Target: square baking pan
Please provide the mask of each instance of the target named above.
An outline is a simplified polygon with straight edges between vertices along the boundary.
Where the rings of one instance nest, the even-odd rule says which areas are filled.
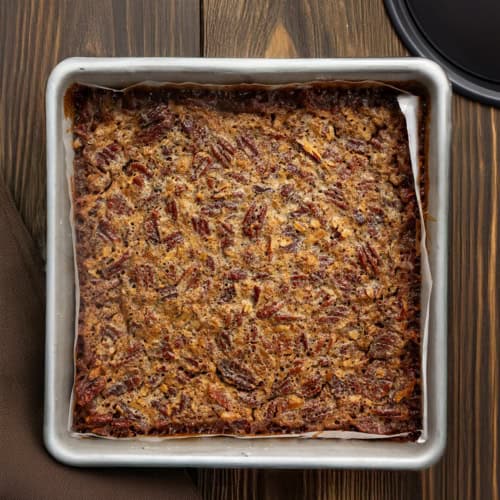
[[[234,467],[418,469],[429,466],[442,455],[446,438],[446,378],[448,189],[451,90],[445,74],[438,65],[428,60],[416,58],[380,59],[207,59],[173,58],[71,58],[63,61],[53,70],[48,81],[46,96],[47,128],[47,278],[45,402],[44,440],[48,451],[61,462],[78,466],[167,466]],[[241,439],[218,437],[157,440],[121,440],[83,439],[71,436],[68,430],[68,418],[73,375],[73,358],[75,302],[74,264],[70,222],[70,210],[63,141],[64,95],[68,87],[75,82],[120,88],[142,81],[224,84],[252,83],[269,84],[301,83],[320,80],[376,81],[391,82],[416,81],[426,87],[430,98],[429,139],[427,162],[429,179],[428,190],[428,211],[430,215],[427,226],[430,262],[434,282],[430,309],[427,363],[427,404],[428,418],[427,439],[422,443],[375,440],[310,439],[292,438]]]

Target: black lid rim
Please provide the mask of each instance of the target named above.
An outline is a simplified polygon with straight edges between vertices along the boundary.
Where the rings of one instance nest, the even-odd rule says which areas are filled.
[[[427,40],[425,36],[417,25],[408,9],[405,0],[384,0],[385,7],[395,29],[407,48],[414,54],[434,60],[444,68],[455,90],[459,93],[465,96],[484,103],[500,107],[500,92],[485,86],[489,82],[462,70],[440,54]],[[480,84],[484,81],[484,85]]]

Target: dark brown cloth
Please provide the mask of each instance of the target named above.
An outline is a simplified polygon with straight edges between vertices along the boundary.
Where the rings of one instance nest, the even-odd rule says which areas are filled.
[[[68,467],[58,463],[46,452],[42,440],[43,412],[44,302],[43,263],[4,185],[0,182],[0,458],[0,496],[1,500],[48,499],[52,500],[93,499],[197,499],[201,498],[185,470],[157,469],[153,470],[133,469],[81,469]]]

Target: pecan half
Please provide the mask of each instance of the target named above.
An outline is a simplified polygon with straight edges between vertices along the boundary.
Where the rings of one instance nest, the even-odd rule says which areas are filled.
[[[368,272],[373,272],[373,274],[377,274],[379,270],[379,258],[378,254],[374,248],[370,243],[366,243],[366,244],[359,247],[357,252],[359,261],[362,267]]]
[[[242,224],[242,230],[245,235],[254,240],[259,234],[264,224],[265,219],[267,212],[267,205],[259,205],[254,202],[248,209],[244,217]]]
[[[101,220],[98,224],[97,229],[97,233],[102,239],[107,240],[111,242],[117,242],[121,240],[119,236],[114,229],[110,221],[106,220]]]
[[[85,407],[98,395],[102,392],[106,385],[106,379],[103,377],[99,377],[95,379],[90,381],[87,379],[83,379],[75,384],[75,390],[76,402],[80,407]]]
[[[217,365],[218,370],[223,380],[230,385],[234,385],[237,389],[245,391],[250,391],[254,389],[258,386],[258,382],[252,372],[247,368],[233,360],[223,359]]]
[[[125,197],[119,194],[108,197],[106,201],[106,205],[109,210],[114,213],[120,215],[129,215],[133,212],[130,206],[129,206]]]
[[[237,138],[237,143],[240,148],[248,155],[254,157],[259,157],[260,153],[257,146],[252,138],[245,134]]]
[[[340,187],[338,186],[333,186],[331,187],[326,192],[325,190],[325,195],[338,207],[344,210],[346,210],[348,207],[343,194]]]
[[[157,211],[153,210],[148,218],[144,222],[144,228],[147,238],[151,242],[156,244],[160,243],[159,220],[159,215]]]
[[[109,279],[114,275],[122,271],[126,262],[128,261],[129,257],[128,252],[125,252],[121,257],[107,267],[102,270],[102,275],[105,279]]]
[[[181,232],[177,231],[171,233],[164,238],[164,243],[166,247],[167,251],[169,251],[175,247],[183,242],[183,236]]]
[[[173,222],[177,221],[178,215],[178,208],[175,200],[171,199],[167,199],[165,203],[165,209],[167,213],[171,215]]]
[[[284,304],[281,302],[275,302],[263,307],[256,312],[256,317],[260,319],[268,319],[275,315],[279,310],[283,308]]]
[[[209,223],[205,218],[201,217],[192,217],[191,221],[192,223],[193,228],[199,235],[203,236],[207,236],[211,234]]]

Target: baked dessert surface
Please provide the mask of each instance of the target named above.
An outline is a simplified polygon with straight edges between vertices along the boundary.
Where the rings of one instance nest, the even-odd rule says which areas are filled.
[[[138,88],[121,93],[75,85],[68,94],[74,121],[74,218],[80,298],[75,363],[73,431],[121,438],[142,435],[221,434],[253,435],[348,430],[379,434],[415,433],[421,426],[419,297],[420,293],[420,266],[417,248],[418,217],[404,121],[393,90],[381,87],[319,87],[273,90],[148,89]]]

